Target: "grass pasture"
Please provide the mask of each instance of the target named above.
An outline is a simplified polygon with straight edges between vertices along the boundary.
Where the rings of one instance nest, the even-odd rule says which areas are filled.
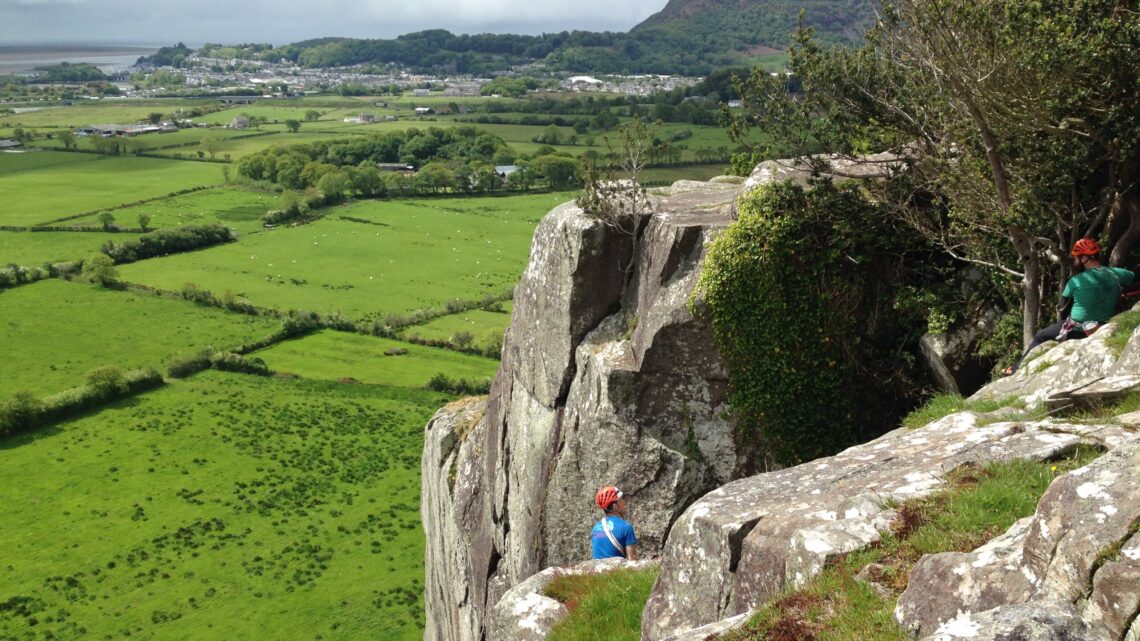
[[[200,307],[187,302],[97,288],[91,285],[54,280],[48,280],[0,292],[0,370],[0,400],[23,389],[39,394],[52,393],[80,384],[85,372],[101,365],[114,365],[124,370],[147,366],[162,370],[171,358],[209,347],[226,348],[271,334],[279,325],[277,320],[231,314],[219,309]]]
[[[454,342],[456,335],[465,332],[471,335],[475,346],[480,347],[498,341],[509,324],[511,316],[509,312],[494,312],[476,309],[464,312],[446,315],[423,324],[410,327],[401,332],[402,337]]]
[[[96,253],[105,242],[112,240],[120,242],[136,235],[125,233],[93,232],[76,233],[72,232],[24,232],[0,231],[0,265],[16,264],[28,267],[39,266],[47,262],[56,262],[69,261],[89,256]]]
[[[339,312],[353,319],[382,318],[388,314],[438,308],[451,299],[477,300],[488,294],[498,294],[514,285],[525,266],[535,225],[552,207],[573,197],[567,193],[524,196],[390,201],[363,201],[329,211],[323,219],[311,224],[247,236],[240,242],[120,267],[123,280],[176,291],[189,282],[218,294],[228,289],[258,306],[282,309],[303,309],[324,313]]]
[[[140,157],[105,157],[89,154],[43,151],[23,154],[0,154],[0,193],[5,194],[5,206],[0,212],[0,225],[29,226],[83,213],[159,196],[186,188],[221,183],[223,179],[221,165],[196,162],[182,162]]]
[[[363,383],[396,386],[423,387],[436,373],[442,373],[453,379],[465,378],[470,381],[479,381],[493,377],[499,365],[498,361],[439,348],[426,347],[383,338],[327,330],[281,343],[253,354],[263,359],[275,372],[286,372],[310,379],[331,380],[354,379]],[[403,355],[385,355],[388,350],[407,350]]]
[[[282,639],[344,641],[371,639],[411,641],[422,637],[423,535],[419,523],[419,463],[423,424],[448,397],[426,391],[296,380],[271,379],[210,371],[39,433],[0,440],[0,514],[5,560],[0,566],[0,602],[15,606],[0,609],[0,638],[16,641],[48,639],[120,639],[151,640]]]
[[[263,229],[260,217],[268,211],[275,208],[280,196],[272,192],[265,192],[229,187],[218,187],[134,205],[112,212],[118,225],[137,227],[139,214],[147,214],[150,218],[149,227],[154,229],[180,226],[188,224],[221,223],[242,234]],[[67,221],[66,225],[84,227],[101,227],[97,214],[86,217]]]

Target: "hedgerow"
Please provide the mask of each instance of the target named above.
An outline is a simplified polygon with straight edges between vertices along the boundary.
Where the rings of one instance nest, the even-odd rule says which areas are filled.
[[[133,370],[124,373],[114,366],[104,366],[87,372],[85,384],[41,399],[29,392],[18,392],[0,406],[0,437],[31,430],[51,422],[59,420],[102,405],[113,400],[161,386],[164,382],[161,374],[152,369]]]
[[[157,230],[123,242],[107,241],[100,250],[119,264],[129,263],[148,258],[194,250],[234,241],[235,237],[228,227],[215,223],[200,225],[187,225],[182,227]]]
[[[730,402],[745,438],[771,462],[791,464],[826,455],[890,430],[912,405],[926,378],[912,354],[926,323],[923,312],[898,306],[900,292],[933,276],[925,245],[915,236],[895,227],[884,208],[865,199],[856,186],[839,186],[820,180],[807,189],[791,184],[775,184],[754,192],[740,203],[740,218],[713,242],[691,305],[694,313],[710,320],[716,341],[730,368]]]

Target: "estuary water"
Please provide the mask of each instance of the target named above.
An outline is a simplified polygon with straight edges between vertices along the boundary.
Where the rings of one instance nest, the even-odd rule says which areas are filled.
[[[120,71],[134,64],[139,57],[155,53],[159,47],[148,46],[120,45],[10,45],[0,44],[0,75],[28,72],[38,67],[57,64],[62,62],[77,63],[84,62],[94,64],[106,73]]]

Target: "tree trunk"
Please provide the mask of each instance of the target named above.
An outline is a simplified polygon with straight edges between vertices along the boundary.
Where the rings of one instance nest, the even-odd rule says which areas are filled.
[[[1016,250],[1021,261],[1024,275],[1022,283],[1024,299],[1023,312],[1023,348],[1027,348],[1037,331],[1040,315],[1041,291],[1040,286],[1041,282],[1040,263],[1035,253],[1032,240],[1018,225],[1010,225],[1007,229],[1010,239]]]

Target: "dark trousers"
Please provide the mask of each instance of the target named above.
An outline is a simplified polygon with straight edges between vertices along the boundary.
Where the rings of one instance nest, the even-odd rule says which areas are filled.
[[[1016,372],[1026,355],[1036,347],[1050,340],[1058,340],[1065,321],[1060,321],[1039,331],[1035,336],[1028,348],[1011,367],[1011,373]],[[1068,338],[1073,339],[1086,338],[1085,331],[1071,331]]]

